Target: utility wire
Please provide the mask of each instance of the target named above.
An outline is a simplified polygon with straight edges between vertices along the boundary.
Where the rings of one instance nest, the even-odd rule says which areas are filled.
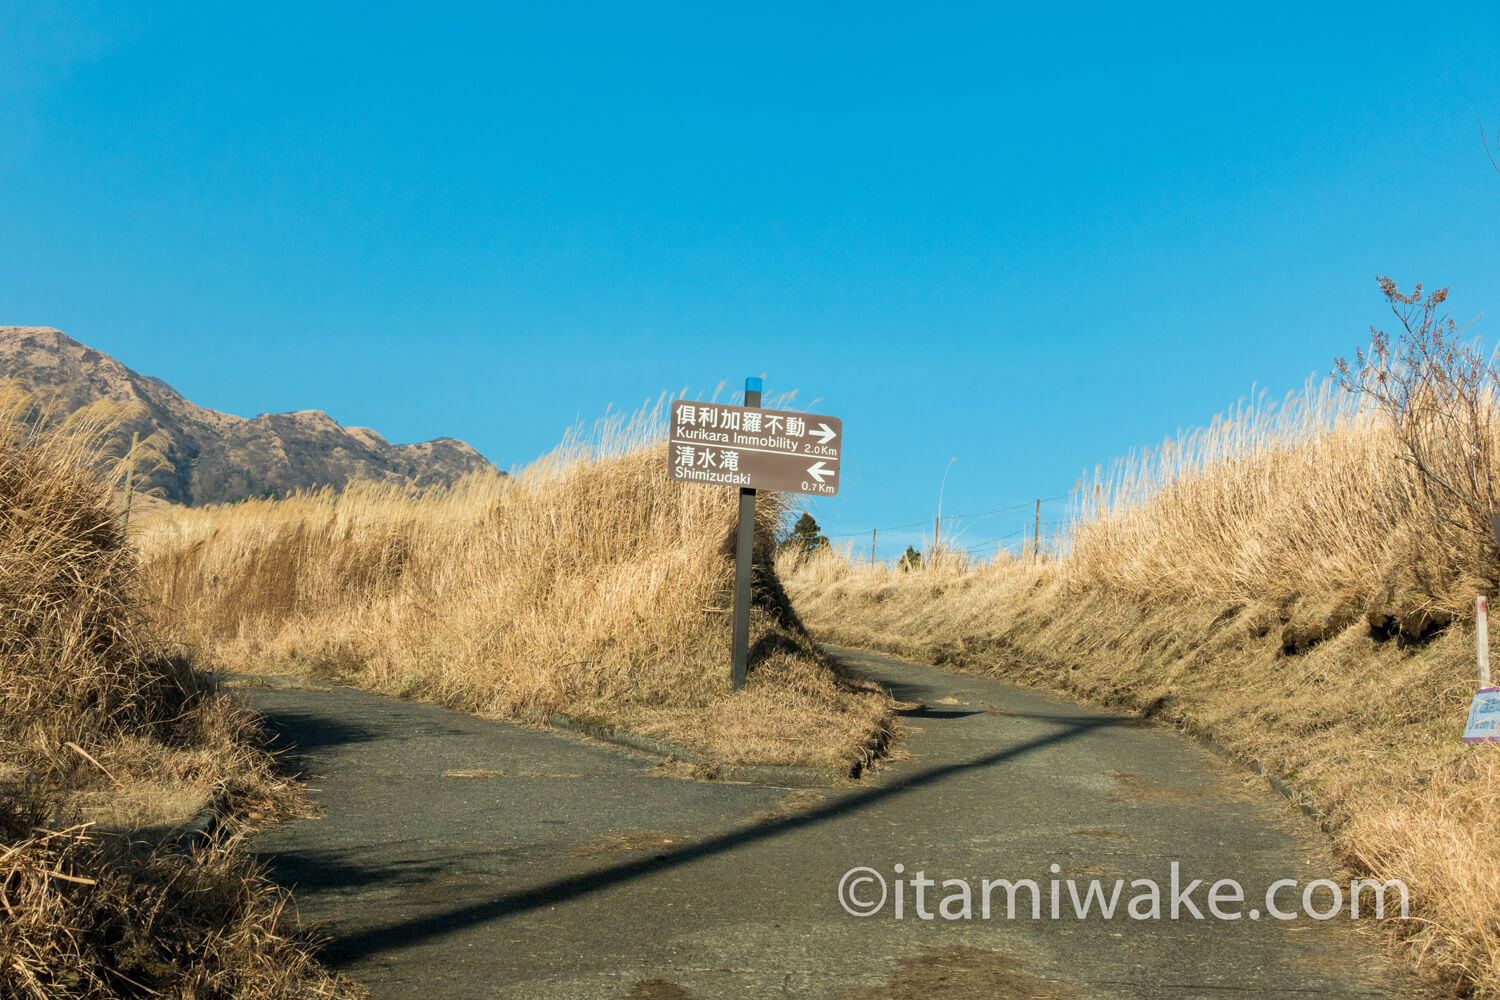
[[[901,525],[891,526],[881,526],[871,529],[865,529],[861,531],[846,532],[825,536],[830,538],[839,537],[845,537],[860,536],[870,533],[871,530],[882,530],[893,531],[911,527],[924,526],[929,522],[923,520]]]
[[[1024,503],[983,512],[946,515],[942,521],[971,519],[1032,508],[1038,501],[1033,500]],[[862,536],[873,531],[895,531],[913,527],[925,526],[931,522],[926,519],[905,524],[890,526],[875,526],[861,530],[825,535],[830,538],[838,538]],[[1070,498],[1071,493],[1040,499],[1041,504]],[[1048,521],[1043,524],[1049,526],[1064,523],[1066,521]]]
[[[1024,503],[989,511],[974,513],[949,515],[948,518],[959,519],[976,518],[1030,508],[1039,501],[1034,500]],[[1069,498],[1070,494],[1040,499],[1041,504]]]

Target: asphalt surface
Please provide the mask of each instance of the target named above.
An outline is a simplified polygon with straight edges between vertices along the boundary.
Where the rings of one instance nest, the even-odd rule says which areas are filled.
[[[248,689],[242,693],[267,719],[308,779],[324,815],[283,824],[256,838],[256,848],[281,880],[295,887],[302,917],[330,935],[323,959],[368,987],[375,998],[631,998],[645,1000],[728,998],[1042,998],[1405,997],[1431,994],[1387,956],[1370,921],[1249,918],[1273,880],[1331,878],[1348,886],[1312,824],[1252,777],[1169,731],[997,683],[864,653],[836,651],[853,669],[884,682],[905,703],[903,757],[850,787],[809,790],[693,780],[648,758],[568,735],[523,728],[351,690]],[[856,865],[873,867],[887,882],[887,905],[875,916],[853,917],[839,905],[839,880]],[[1066,879],[1085,893],[1088,879],[1126,882],[1113,920],[1076,917]],[[981,916],[982,879],[1028,879],[1041,887],[1042,918],[1032,919],[1029,889],[1019,890],[1016,919],[1006,919],[1006,892],[994,892],[989,920]],[[1246,891],[1237,921],[1215,920],[1207,910],[1210,884],[1235,878]],[[1182,884],[1204,880],[1189,897],[1205,918],[1170,918],[1170,865],[1179,862]],[[1134,878],[1160,882],[1162,919],[1130,919],[1125,904],[1146,891]],[[960,890],[943,879],[971,884],[971,919],[944,919],[938,905],[961,914]],[[940,885],[924,888],[929,919],[920,919],[911,877],[920,870]],[[1301,889],[1284,889],[1275,900],[1284,911],[1296,909]],[[1061,919],[1049,919],[1051,881],[1059,880]],[[880,890],[870,882],[855,887],[860,900],[875,901]]]

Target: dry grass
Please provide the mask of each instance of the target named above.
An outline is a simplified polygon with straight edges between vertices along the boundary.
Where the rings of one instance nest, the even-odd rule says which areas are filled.
[[[983,670],[1112,705],[1123,705],[1209,735],[1307,790],[1336,825],[1336,842],[1349,866],[1410,885],[1414,920],[1388,924],[1423,967],[1462,990],[1500,997],[1500,861],[1492,847],[1500,833],[1500,755],[1495,747],[1465,747],[1458,741],[1475,679],[1471,601],[1491,570],[1493,543],[1431,545],[1419,526],[1432,523],[1431,500],[1400,455],[1389,421],[1324,388],[1312,388],[1282,407],[1247,408],[1155,451],[1134,456],[1079,490],[1072,530],[1039,561],[1002,558],[985,565],[945,552],[916,571],[854,565],[834,555],[782,570],[799,611],[819,638],[898,652],[965,669]]]
[[[0,793],[0,998],[168,996],[266,998],[348,994],[313,962],[282,916],[289,897],[263,879],[234,847],[232,835],[193,854],[138,850],[122,838],[97,835],[80,817],[101,813],[123,828],[152,824],[175,806],[279,794],[266,757],[255,749],[250,719],[155,643],[142,613],[133,553],[127,548],[97,442],[114,417],[95,409],[58,424],[38,401],[14,386],[0,386]]]
[[[7,839],[0,846],[0,904],[8,913],[0,933],[0,997],[33,1000],[68,997],[291,998],[351,996],[352,990],[311,964],[305,943],[287,933],[289,895],[269,881],[230,843],[218,843],[189,855],[161,850],[142,857],[122,852],[115,845],[78,828]]]
[[[221,668],[245,672],[305,673],[491,717],[539,722],[555,711],[658,736],[726,762],[818,764],[846,762],[888,723],[885,698],[840,679],[807,641],[770,571],[760,571],[752,627],[752,669],[746,690],[729,691],[732,549],[738,502],[733,490],[668,481],[659,407],[566,439],[556,451],[519,475],[475,477],[449,488],[422,491],[376,486],[164,513],[139,528],[145,572],[163,627]],[[772,493],[758,503],[759,560],[765,564],[786,504]]]

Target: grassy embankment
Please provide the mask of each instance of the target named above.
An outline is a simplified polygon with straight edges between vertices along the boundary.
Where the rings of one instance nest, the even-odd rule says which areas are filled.
[[[1496,590],[1496,548],[1488,524],[1499,422],[1489,376],[1455,383],[1430,352],[1400,370],[1408,394],[1379,401],[1326,386],[1271,409],[1242,409],[1208,427],[1133,458],[1079,489],[1070,530],[1049,552],[979,564],[943,551],[915,570],[857,565],[835,555],[783,570],[797,608],[819,639],[895,652],[961,669],[985,672],[1148,714],[1213,738],[1304,789],[1336,826],[1336,844],[1350,868],[1406,881],[1412,891],[1412,921],[1388,924],[1421,965],[1459,989],[1500,997],[1500,754],[1493,746],[1465,747],[1459,738],[1476,681],[1473,597]],[[1448,486],[1435,485],[1408,460],[1415,454]]]
[[[665,739],[722,762],[849,766],[890,723],[884,695],[841,679],[808,642],[769,569],[772,539],[786,512],[785,498],[763,494],[759,502],[758,557],[763,566],[752,616],[750,679],[744,691],[730,692],[728,675],[736,490],[667,480],[660,407],[628,421],[606,421],[590,436],[570,435],[557,450],[515,477],[474,477],[452,488],[418,491],[374,486],[161,514],[140,529],[146,573],[165,628],[224,670],[303,673],[498,718],[542,723],[553,712]]]
[[[263,877],[236,847],[234,806],[274,809],[295,804],[295,791],[275,779],[251,721],[181,660],[168,657],[145,623],[133,552],[128,547],[97,446],[111,418],[96,411],[50,426],[35,399],[9,384],[0,388],[0,912],[0,998],[281,998],[350,995],[350,990],[319,968],[289,926],[288,895]],[[178,849],[150,829],[185,819],[213,800],[232,812],[213,841],[192,851]]]

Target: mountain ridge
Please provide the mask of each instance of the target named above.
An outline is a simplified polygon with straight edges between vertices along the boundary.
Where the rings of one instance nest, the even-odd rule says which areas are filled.
[[[230,502],[251,497],[282,496],[294,491],[329,486],[339,489],[356,480],[410,482],[420,486],[448,484],[467,474],[496,468],[470,445],[449,436],[410,444],[394,444],[370,427],[343,427],[324,411],[311,409],[242,417],[193,404],[160,377],[137,373],[116,359],[50,327],[0,326],[0,378],[18,378],[33,388],[53,391],[64,414],[104,398],[138,408],[116,433],[127,443],[132,432],[160,435],[161,451],[174,468],[147,474],[143,486],[158,489],[167,500],[188,505]]]

